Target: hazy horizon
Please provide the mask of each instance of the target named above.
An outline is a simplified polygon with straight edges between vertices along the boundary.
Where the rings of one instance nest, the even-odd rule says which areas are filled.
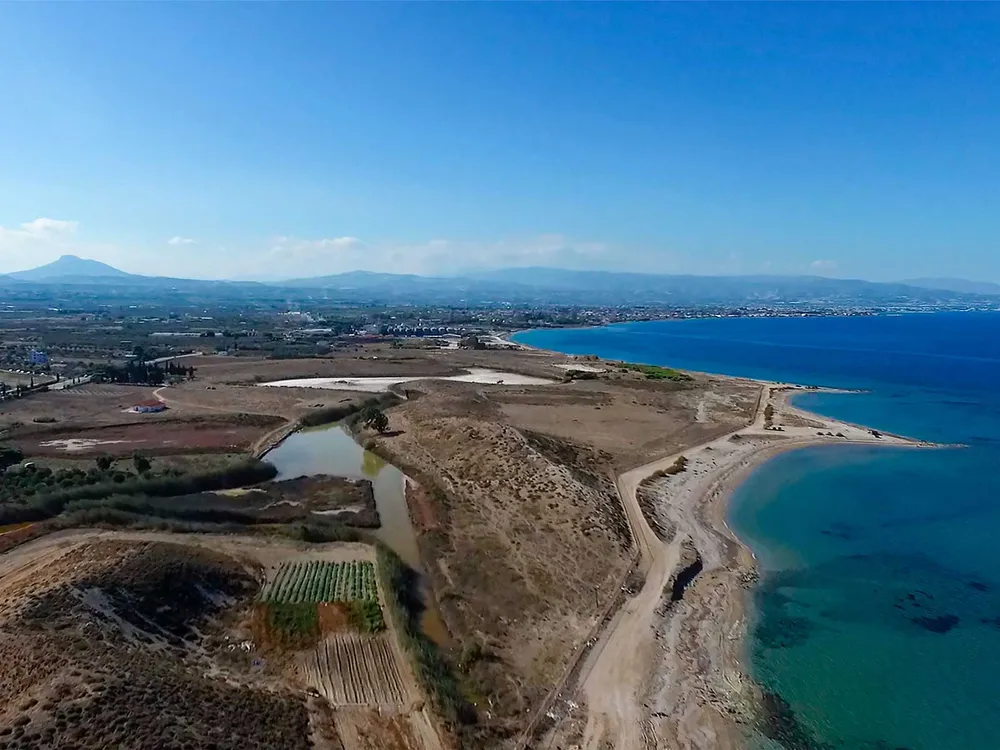
[[[673,274],[658,272],[630,272],[608,271],[601,269],[569,269],[539,266],[533,267],[522,266],[493,269],[482,271],[457,272],[450,274],[395,274],[390,271],[379,272],[354,269],[320,276],[332,276],[356,273],[380,273],[394,275],[412,275],[424,278],[464,278],[493,273],[540,270],[572,273],[578,271],[600,273],[638,273],[644,275],[684,276],[689,275],[710,278],[731,278],[735,279],[756,277],[838,279],[843,281],[872,282],[868,279],[833,277],[815,274]],[[167,278],[213,281],[242,282],[253,282],[267,284],[278,284],[299,279],[317,278],[319,276],[291,276],[283,275],[251,277],[248,276],[210,279],[176,274],[164,277]],[[949,289],[949,282],[963,286],[977,283],[987,287],[993,282],[979,282],[952,277],[928,277],[924,278],[898,279],[871,283],[908,284],[933,288],[932,282],[937,281],[942,282],[941,289]],[[83,257],[73,254],[63,254],[57,261],[67,260],[104,263],[96,259]],[[51,265],[47,263],[41,265],[9,272],[13,276]],[[109,264],[103,264],[109,266],[114,272],[123,270]],[[992,290],[982,293],[993,294],[1000,293],[1000,289]]]
[[[132,273],[199,278],[291,278],[364,270],[441,276],[494,268],[531,267],[706,275],[815,275],[883,281],[929,277],[1000,281],[1000,230],[989,195],[1000,194],[1000,140],[989,123],[1000,121],[1000,96],[993,50],[1000,35],[1000,7],[992,4],[661,4],[657,5],[489,4],[35,4],[0,5],[0,81],[10,113],[0,125],[0,274],[42,265],[66,253],[97,259]]]

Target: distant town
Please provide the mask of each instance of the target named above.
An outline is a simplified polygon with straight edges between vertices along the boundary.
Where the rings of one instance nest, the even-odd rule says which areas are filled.
[[[189,368],[166,364],[183,355],[263,356],[274,359],[322,357],[341,350],[380,342],[398,348],[486,349],[515,347],[506,337],[517,330],[542,327],[596,326],[624,322],[717,317],[862,316],[952,310],[1000,310],[1000,295],[967,293],[902,284],[888,284],[809,277],[686,277],[515,268],[492,276],[446,279],[358,273],[272,284],[217,282],[136,276],[95,261],[66,256],[53,263],[27,272],[0,277],[0,399],[15,398],[42,388],[64,388],[91,381],[163,383],[190,376]]]

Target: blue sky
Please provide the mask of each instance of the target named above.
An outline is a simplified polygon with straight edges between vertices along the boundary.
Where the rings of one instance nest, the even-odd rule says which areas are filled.
[[[32,266],[71,251],[137,272],[208,277],[278,277],[363,269],[427,273],[518,264],[694,273],[811,273],[879,279],[948,275],[1000,280],[1000,4],[437,4],[26,3],[0,5],[0,272]]]

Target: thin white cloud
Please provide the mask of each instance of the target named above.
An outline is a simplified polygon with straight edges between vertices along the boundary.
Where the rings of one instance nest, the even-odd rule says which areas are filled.
[[[578,269],[599,268],[647,271],[644,252],[596,242],[580,241],[555,233],[486,241],[461,240],[438,238],[421,242],[371,241],[352,236],[309,238],[277,235],[268,241],[227,248],[180,235],[161,240],[174,250],[165,257],[155,243],[120,245],[86,241],[77,222],[43,217],[8,228],[0,227],[0,273],[23,270],[47,263],[65,253],[96,259],[135,273],[200,278],[287,278],[326,275],[358,270],[444,276],[497,268],[540,266]],[[659,252],[658,261],[666,257]]]
[[[25,222],[14,228],[0,227],[0,272],[22,270],[46,263],[65,253],[73,252],[75,236],[79,224],[75,221],[61,220],[44,217],[40,217],[31,221]]]
[[[50,236],[56,234],[66,235],[75,233],[79,227],[78,222],[74,221],[60,220],[44,217],[40,217],[32,221],[21,224],[22,230],[33,236]]]
[[[810,265],[811,269],[818,272],[828,272],[837,270],[838,266],[837,262],[832,260],[815,260]]]
[[[18,228],[12,229],[0,226],[0,243],[8,243],[29,241],[71,235],[75,233],[78,227],[78,223],[74,221],[59,220],[45,217],[40,217],[31,221],[20,224]],[[0,244],[0,249],[4,246]]]
[[[486,242],[436,239],[421,243],[369,243],[355,237],[308,239],[288,237],[277,237],[273,239],[256,272],[260,274],[324,275],[356,270],[365,270],[396,273],[436,274],[446,275],[469,271],[497,268],[535,266],[553,266],[569,268],[584,268],[608,263],[612,258],[614,249],[604,244],[573,241],[559,234],[547,234],[523,238]]]
[[[50,262],[65,254],[72,254],[105,262],[117,267],[134,265],[135,253],[134,248],[126,248],[110,244],[89,242],[78,236],[79,224],[75,221],[42,217],[20,224],[15,228],[0,227],[0,274],[30,269]]]

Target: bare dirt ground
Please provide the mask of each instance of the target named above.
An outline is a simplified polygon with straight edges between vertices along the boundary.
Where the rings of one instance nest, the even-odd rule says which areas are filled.
[[[747,422],[754,409],[758,388],[749,384],[700,380],[684,384],[648,381],[640,376],[615,372],[597,379],[538,386],[499,386],[427,381],[412,385],[411,400],[390,411],[390,435],[376,438],[376,447],[419,481],[422,492],[417,520],[420,544],[446,624],[460,646],[484,654],[466,665],[464,678],[472,695],[478,696],[481,725],[477,748],[513,743],[566,672],[603,613],[617,597],[634,555],[631,532],[614,481],[619,470],[643,462],[647,455],[709,439]],[[474,352],[477,366],[488,356],[503,355],[503,362],[490,360],[489,366],[562,379],[564,358],[535,352]]]
[[[358,377],[314,378],[298,378],[268,382],[261,384],[268,387],[305,387],[313,389],[350,391],[379,392],[387,391],[393,386],[425,379],[486,384],[521,385],[551,385],[557,382],[550,379],[487,368],[471,367],[458,375],[442,375]]]
[[[567,372],[552,365],[557,361],[571,361],[564,357],[535,352],[409,350],[378,344],[356,347],[321,358],[272,360],[255,357],[200,356],[189,360],[196,369],[196,379],[161,388],[107,384],[89,384],[69,389],[36,394],[0,404],[0,437],[23,437],[52,430],[62,430],[70,438],[91,439],[88,434],[70,435],[100,427],[120,427],[180,422],[194,425],[203,420],[237,417],[246,425],[246,414],[285,420],[287,425],[317,409],[348,406],[370,398],[371,393],[291,387],[259,388],[260,383],[286,379],[372,377],[397,378],[463,375],[470,368],[492,368],[528,376],[561,380]],[[164,413],[136,414],[126,411],[137,404],[158,399],[169,407]],[[236,445],[220,436],[209,446],[194,445],[194,451],[223,449],[225,445]],[[261,429],[255,444],[268,437],[268,429]],[[42,451],[39,455],[60,455],[51,451]],[[240,442],[237,449],[246,450],[246,443]],[[165,453],[178,452],[168,445]]]
[[[15,423],[30,425],[36,420],[44,420],[43,424],[53,424],[93,426],[139,422],[142,417],[164,418],[168,415],[129,415],[123,412],[139,403],[153,399],[153,389],[138,386],[98,385],[87,385],[80,388],[34,394],[25,398],[0,403],[0,430]]]
[[[355,350],[340,352],[336,351],[322,358],[284,359],[271,360],[254,357],[225,357],[205,356],[197,359],[197,383],[214,384],[250,385],[263,382],[296,378],[435,375],[458,374],[458,367],[445,361],[435,360],[431,353],[394,349],[387,345],[368,345]]]
[[[117,747],[151,748],[214,747],[220,750],[290,748],[342,750],[440,750],[443,746],[392,630],[379,637],[339,636],[345,646],[339,669],[317,670],[320,681],[337,694],[333,677],[340,673],[343,693],[359,703],[371,698],[372,704],[333,708],[317,694],[304,700],[309,684],[280,652],[259,652],[248,638],[250,601],[261,583],[287,561],[376,559],[371,546],[345,543],[315,545],[248,537],[80,530],[49,535],[0,556],[0,655],[5,662],[0,692],[0,747],[39,750]]]
[[[300,655],[298,665],[305,683],[318,692],[333,706],[402,706],[409,696],[390,642],[387,637],[349,634],[339,634],[326,637],[312,649]]]
[[[238,453],[248,451],[262,435],[284,423],[280,418],[247,415],[243,417],[203,418],[195,420],[175,420],[70,430],[58,428],[16,433],[13,443],[28,456],[85,457],[106,454],[114,456],[128,456],[136,451],[153,456],[192,453]]]
[[[35,542],[0,558],[0,656],[4,663],[0,692],[0,748],[47,749],[124,747],[151,748],[213,747],[222,748],[308,748],[307,713],[299,698],[287,692],[274,692],[205,675],[211,639],[224,628],[224,603],[238,601],[256,590],[256,580],[240,562],[217,552],[160,541],[135,542],[79,535]]]
[[[578,381],[559,388],[509,388],[490,392],[490,398],[501,405],[505,417],[519,429],[535,431],[570,440],[584,439],[589,446],[612,455],[618,471],[645,463],[651,459],[732,431],[750,417],[756,396],[754,387],[736,381],[710,378],[698,379],[691,387],[629,377],[610,379]]]
[[[767,385],[751,426],[622,474],[618,484],[640,547],[645,584],[614,617],[586,659],[578,681],[579,693],[569,692],[556,711],[565,719],[548,735],[543,747],[577,746],[589,750],[647,750],[651,748],[737,748],[743,746],[740,725],[755,719],[757,696],[740,663],[740,644],[746,626],[743,610],[744,589],[754,578],[754,563],[751,553],[735,539],[724,523],[725,504],[732,489],[753,468],[776,453],[808,445],[839,442],[870,444],[919,445],[903,438],[875,435],[869,430],[804,413],[787,405],[788,388]],[[681,471],[649,481],[657,473],[674,466],[682,454],[687,466]],[[639,493],[648,493],[653,501],[644,505],[654,517],[648,519],[640,508]],[[771,428],[765,428],[767,406],[771,406]],[[572,708],[583,703],[583,713]]]
[[[330,393],[308,388],[264,388],[253,385],[228,385],[208,386],[198,381],[192,381],[173,386],[156,389],[154,396],[173,409],[178,409],[185,413],[212,414],[224,414],[241,413],[279,416],[288,419],[296,419],[316,409],[347,404],[353,401],[369,398],[370,394],[351,392],[340,392]]]

